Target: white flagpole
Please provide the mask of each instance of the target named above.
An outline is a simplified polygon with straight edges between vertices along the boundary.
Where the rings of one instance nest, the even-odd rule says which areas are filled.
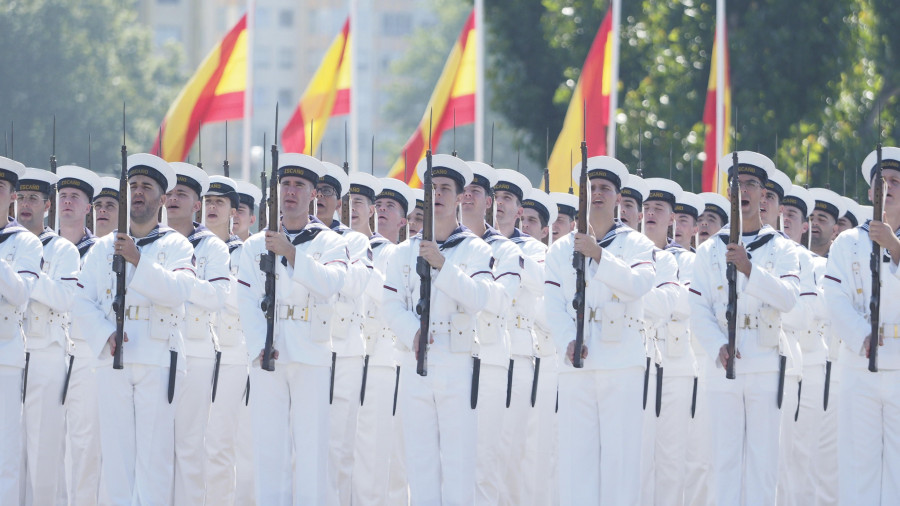
[[[613,10],[612,25],[611,78],[610,89],[608,129],[607,134],[607,154],[612,157],[616,157],[616,116],[618,97],[617,93],[619,77],[619,54],[620,46],[619,42],[620,34],[621,6],[621,0],[613,0],[611,6]]]
[[[358,103],[360,98],[358,83],[358,53],[357,49],[361,33],[358,28],[359,10],[358,0],[349,0],[350,30],[350,59],[351,63],[350,92],[350,172],[358,171],[359,153],[359,124]]]
[[[246,86],[244,94],[243,120],[242,123],[242,138],[241,172],[243,181],[250,181],[252,117],[253,83],[253,49],[255,13],[255,0],[247,0],[247,56],[246,61],[247,69]]]
[[[484,77],[485,61],[485,44],[484,46],[486,28],[484,24],[484,0],[475,0],[475,19],[476,41],[476,79],[475,102],[475,120],[474,133],[475,139],[474,150],[475,160],[484,161],[484,105],[485,83]]]
[[[724,99],[725,77],[725,43],[725,0],[716,0],[716,28],[715,32],[716,56],[715,66],[716,70],[716,139],[715,143],[716,147],[715,153],[716,159],[716,164],[724,155],[724,129],[725,109]],[[714,191],[719,194],[721,189],[717,187]]]

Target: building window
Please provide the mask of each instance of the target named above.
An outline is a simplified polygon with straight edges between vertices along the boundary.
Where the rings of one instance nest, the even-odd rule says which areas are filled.
[[[282,9],[279,13],[279,25],[283,28],[292,28],[294,21],[294,11],[287,9]]]
[[[179,27],[167,25],[160,25],[155,28],[154,33],[154,42],[157,47],[161,47],[169,41],[173,41],[177,43],[181,43],[181,31]]]
[[[270,48],[266,46],[258,46],[254,52],[254,58],[253,63],[255,68],[260,69],[266,69],[270,68],[272,56]]]
[[[294,58],[294,53],[292,48],[284,47],[279,48],[278,55],[278,67],[281,69],[288,70],[293,68]]]
[[[412,30],[412,16],[410,13],[398,12],[388,12],[382,15],[381,22],[381,31],[384,36],[393,37],[401,37],[411,34]]]
[[[292,107],[293,105],[293,91],[289,88],[281,88],[278,93],[278,103],[283,106]]]
[[[272,22],[270,9],[263,7],[257,7],[255,13],[255,24],[257,28],[267,28],[271,26]]]
[[[259,108],[263,108],[269,106],[269,102],[268,89],[263,86],[254,86],[253,91],[253,103],[254,107]]]

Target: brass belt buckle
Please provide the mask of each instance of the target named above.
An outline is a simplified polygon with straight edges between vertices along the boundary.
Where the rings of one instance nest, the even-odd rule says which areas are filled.
[[[291,320],[300,321],[308,321],[308,307],[303,307],[301,311],[298,311],[299,315],[295,319],[295,310],[297,306],[292,305],[288,306],[286,318]]]

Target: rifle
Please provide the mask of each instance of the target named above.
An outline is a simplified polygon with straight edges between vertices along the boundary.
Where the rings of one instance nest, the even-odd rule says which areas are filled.
[[[726,307],[726,314],[728,334],[728,342],[727,346],[728,358],[726,362],[726,379],[735,379],[734,363],[736,352],[737,298],[737,273],[736,266],[729,262],[726,268],[726,277],[728,284],[728,303]],[[739,244],[741,237],[741,206],[740,189],[738,177],[738,155],[736,149],[732,155],[732,172],[729,184],[729,196],[731,200],[731,218],[729,238],[729,244]]]
[[[198,161],[196,165],[198,168],[203,169],[202,162],[202,122],[198,122]],[[195,214],[194,221],[202,224],[203,218],[203,196],[200,197],[201,203],[201,207]],[[227,146],[226,148],[226,165],[227,163]],[[213,399],[216,397],[213,395]]]
[[[272,251],[268,251],[266,255],[260,257],[260,270],[265,273],[265,294],[260,307],[265,314],[267,326],[265,342],[261,364],[262,369],[270,372],[276,370],[273,358],[274,330],[276,301],[276,257]],[[280,224],[278,206],[278,179],[276,174],[279,154],[277,144],[278,122],[278,106],[276,103],[275,128],[275,140],[271,147],[272,163],[272,173],[269,183],[269,193],[268,212],[270,219],[268,225],[268,231],[278,231]]]
[[[872,282],[870,304],[870,315],[871,329],[868,362],[868,370],[872,372],[878,372],[877,359],[877,354],[880,337],[880,309],[881,287],[882,247],[873,240],[870,258],[870,267],[872,275]],[[885,191],[882,176],[882,155],[881,132],[880,109],[878,123],[879,137],[876,149],[877,155],[876,172],[872,180],[873,202],[873,220],[880,222],[883,218],[884,195]]]
[[[267,226],[267,196],[268,184],[265,169],[265,149],[263,149],[263,165],[260,173],[261,189],[261,199],[257,206],[259,206],[258,213],[258,230],[264,230]],[[263,139],[263,148],[266,143],[266,136],[264,132]]]
[[[50,206],[47,217],[47,225],[55,231],[58,231],[58,227],[56,223],[57,205],[56,191],[56,184],[50,186],[49,198]],[[57,172],[57,162],[55,154],[55,130],[56,120],[54,114],[53,118],[52,141],[52,153],[50,159],[50,171],[55,175]]]
[[[113,369],[123,369],[123,352],[126,284],[126,263],[123,255],[117,254],[113,258],[112,270],[116,275],[116,293],[112,304],[115,314],[116,325],[115,346],[113,365]],[[125,135],[125,106],[123,102],[123,143],[121,147],[121,163],[118,205],[118,226],[117,233],[128,233],[128,205],[127,166],[127,149]]]
[[[95,228],[94,206],[92,204],[89,209],[88,215],[86,217],[86,226],[91,233],[93,233]],[[89,139],[88,162],[88,169],[92,171],[91,149],[92,145],[91,140],[91,135],[89,132]],[[101,189],[97,188],[95,192],[99,193]]]
[[[427,350],[430,333],[430,319],[431,285],[432,281],[431,272],[431,266],[424,257],[418,255],[416,269],[420,279],[420,297],[416,307],[416,311],[420,317],[420,327],[416,371],[421,376],[427,376]],[[434,241],[433,218],[432,150],[431,143],[431,120],[430,118],[429,131],[429,144],[426,154],[426,168],[423,179],[424,199],[424,210],[422,234],[422,241]]]
[[[576,280],[575,293],[572,303],[576,313],[576,335],[574,343],[574,351],[572,363],[574,368],[583,368],[583,362],[582,353],[584,341],[585,298],[586,276],[586,264],[584,254],[577,252],[573,252],[573,266],[576,272]],[[582,168],[579,180],[579,202],[577,228],[578,234],[586,234],[588,230],[588,193],[587,162],[586,125],[583,134],[583,139],[581,144]]]
[[[487,211],[485,219],[489,226],[493,227],[495,222],[495,213],[496,207],[495,202],[495,198],[491,198],[491,203],[489,208]],[[494,160],[493,162],[494,154],[494,124],[492,121],[491,140],[491,148],[490,161],[489,165],[494,168]]]
[[[226,120],[225,125],[225,157],[223,165],[223,172],[225,177],[230,177],[230,173],[228,157],[228,123]]]
[[[341,214],[341,221],[349,227],[351,219],[350,198],[349,190],[348,190],[342,199]],[[343,164],[344,173],[349,176],[348,147],[348,142],[347,125],[345,121],[345,160]],[[374,144],[374,137],[373,142]]]

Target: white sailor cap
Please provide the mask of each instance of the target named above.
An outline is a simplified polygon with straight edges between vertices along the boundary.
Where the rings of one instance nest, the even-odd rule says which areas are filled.
[[[830,215],[837,221],[845,214],[847,207],[843,197],[832,191],[824,188],[812,188],[808,190],[814,200],[814,207],[810,211],[810,215],[815,209],[824,212]]]
[[[93,199],[95,193],[100,190],[101,184],[100,176],[91,170],[81,167],[73,165],[64,165],[57,168],[57,175],[59,178],[56,184],[58,191],[64,188],[74,188],[82,191],[86,194],[89,201]]]
[[[120,191],[120,181],[118,178],[107,176],[99,177],[100,183],[99,191],[94,195],[93,200],[95,201],[100,198],[103,197],[111,198],[117,200],[119,199]]]
[[[318,182],[319,178],[323,176],[326,172],[325,166],[317,159],[311,156],[299,153],[285,153],[280,155],[279,160],[279,165],[277,173],[279,182],[285,177],[297,177],[308,180],[315,186]]]
[[[873,206],[865,205],[866,206],[860,205],[860,214],[859,219],[863,222],[868,221],[873,219]]]
[[[785,195],[789,193],[793,185],[789,177],[783,172],[773,167],[768,173],[768,179],[763,183],[766,190],[775,192],[778,196],[780,201]]]
[[[841,199],[844,204],[844,213],[841,217],[846,217],[852,224],[855,227],[864,222],[862,215],[862,210],[860,204],[847,197],[841,197]]]
[[[677,214],[686,214],[691,216],[695,219],[699,218],[699,215],[705,210],[705,204],[702,198],[698,195],[694,193],[686,191],[682,191],[681,195],[677,200],[673,211]]]
[[[431,177],[446,177],[452,179],[458,183],[460,188],[464,188],[471,183],[473,176],[472,170],[466,162],[459,158],[451,155],[443,154],[436,154],[432,156],[432,168]],[[416,171],[420,180],[424,182],[427,165],[427,159],[423,158],[416,167]]]
[[[320,176],[319,183],[330,185],[335,189],[338,199],[342,198],[344,196],[350,191],[351,179],[349,175],[345,173],[342,167],[330,162],[322,162],[322,164],[325,168],[325,172]]]
[[[527,208],[534,209],[539,215],[545,219],[548,224],[555,222],[558,215],[558,211],[556,203],[552,196],[539,189],[532,188],[522,203],[523,208]]]
[[[766,156],[756,152],[750,151],[738,151],[738,174],[745,174],[755,176],[763,183],[767,181],[770,173],[776,169],[774,162]],[[728,177],[730,174],[733,164],[733,153],[729,153],[721,158],[718,163],[718,167],[721,173]]]
[[[676,204],[680,198],[683,191],[679,184],[668,179],[662,178],[649,178],[644,181],[648,188],[648,194],[644,197],[644,202],[657,200],[669,203],[674,211]]]
[[[169,163],[175,172],[176,176],[177,184],[185,186],[196,192],[198,198],[205,194],[209,187],[209,177],[203,169],[192,164],[181,162],[171,162]]]
[[[255,209],[256,205],[265,205],[261,202],[262,198],[262,192],[260,188],[254,184],[247,181],[236,181],[236,187],[239,199],[239,203],[247,205],[251,211]]]
[[[424,190],[420,188],[411,188],[412,194],[415,199],[415,203],[414,208],[424,210]],[[413,212],[411,208],[409,212]]]
[[[567,193],[557,192],[551,192],[550,195],[555,201],[557,205],[558,214],[566,215],[573,219],[576,219],[579,205],[579,199],[576,195]]]
[[[483,187],[488,195],[492,194],[494,186],[498,183],[498,177],[497,170],[485,163],[476,161],[469,161],[467,162],[473,172],[473,178],[470,184],[474,184]]]
[[[882,170],[888,169],[900,171],[900,148],[894,147],[882,147]],[[871,186],[872,180],[877,169],[877,149],[868,154],[862,163],[861,168],[861,172],[865,181]]]
[[[237,184],[233,179],[220,175],[214,175],[209,177],[209,181],[208,188],[204,195],[215,196],[220,196],[227,197],[231,202],[232,207],[236,209],[239,207],[240,200],[238,195]]]
[[[493,186],[493,191],[506,191],[516,196],[521,203],[531,191],[532,187],[530,180],[524,175],[519,172],[509,169],[496,169],[496,182]]]
[[[804,217],[809,217],[816,206],[816,201],[811,191],[797,185],[791,185],[791,186],[782,199],[782,205],[795,207],[800,210]]]
[[[47,170],[29,167],[25,169],[24,174],[19,178],[17,191],[31,191],[49,194],[53,186],[58,180],[58,176]]]
[[[24,174],[26,167],[21,163],[6,157],[0,157],[0,180],[4,180],[10,182],[14,188],[15,187],[20,177]]]
[[[642,205],[644,200],[649,194],[649,187],[644,179],[634,174],[627,174],[623,180],[624,182],[619,189],[621,189],[620,193],[622,198],[632,198],[637,202],[638,206]]]
[[[723,224],[728,223],[730,218],[730,201],[718,193],[709,192],[705,192],[698,195],[704,202],[704,207],[703,212],[709,211],[719,215],[722,220]]]
[[[402,206],[404,216],[408,215],[410,210],[410,202],[414,205],[415,195],[414,190],[409,188],[404,182],[394,178],[387,177],[379,179],[382,185],[382,191],[376,196],[376,200],[386,198],[394,200]]]
[[[589,180],[598,178],[607,180],[613,183],[620,191],[629,173],[627,167],[621,162],[613,157],[605,156],[594,156],[587,159],[587,179]],[[572,170],[572,176],[574,181],[580,181],[582,167],[582,163],[577,163]]]
[[[351,195],[361,195],[368,198],[371,203],[374,203],[376,195],[380,194],[382,189],[382,184],[380,180],[374,176],[363,172],[355,172],[350,177],[350,186],[349,191]]]
[[[158,183],[162,188],[164,193],[168,193],[174,188],[177,183],[177,176],[170,164],[161,158],[148,153],[136,153],[128,156],[127,161],[128,172],[126,177],[129,179],[134,176],[141,175],[149,177]]]

